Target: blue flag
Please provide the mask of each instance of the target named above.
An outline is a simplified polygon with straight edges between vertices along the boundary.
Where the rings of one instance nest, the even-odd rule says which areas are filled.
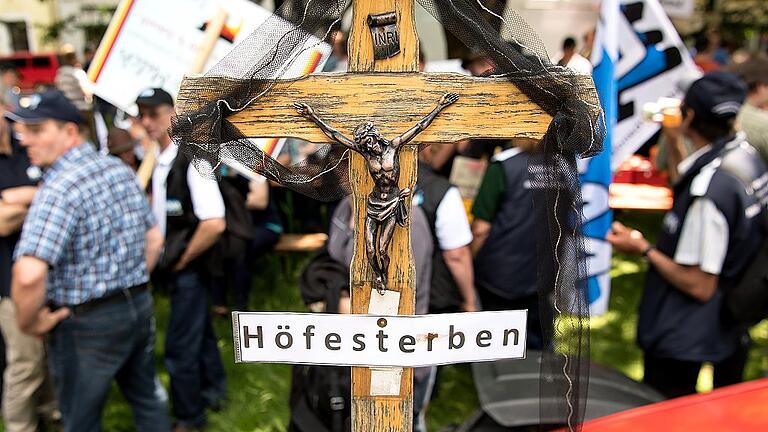
[[[658,0],[603,0],[593,48],[593,77],[605,115],[606,138],[603,153],[580,164],[584,220],[583,231],[588,259],[588,294],[591,315],[599,315],[607,310],[610,287],[611,246],[604,240],[612,222],[612,214],[608,202],[608,192],[613,172],[626,159],[641,147],[659,131],[660,125],[642,120],[642,111],[644,103],[655,102],[662,97],[681,97],[679,83],[688,81],[699,72]]]
[[[617,83],[615,79],[615,67],[618,60],[618,39],[620,7],[619,0],[603,0],[593,50],[592,62],[595,66],[593,70],[593,77],[604,112],[606,133],[603,152],[579,164],[581,174],[584,222],[582,227],[585,240],[585,248],[588,255],[588,276],[587,287],[591,315],[600,315],[607,310],[610,287],[609,275],[611,256],[611,246],[605,239],[613,218],[608,202],[611,179],[612,130],[616,122],[618,99]]]

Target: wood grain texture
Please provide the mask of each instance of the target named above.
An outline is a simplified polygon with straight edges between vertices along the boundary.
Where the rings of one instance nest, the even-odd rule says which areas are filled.
[[[419,50],[419,42],[414,15],[414,0],[353,0],[353,16],[348,43],[348,72],[367,72],[371,71],[384,72],[418,72],[419,68],[418,56]],[[388,59],[374,60],[373,45],[371,33],[367,23],[367,17],[371,14],[378,14],[393,11],[397,11],[397,25],[399,32],[401,53]]]
[[[373,121],[384,136],[390,139],[404,132],[431,111],[444,93],[455,92],[461,96],[456,103],[438,116],[430,127],[419,135],[418,141],[433,143],[450,143],[467,138],[524,138],[541,139],[553,119],[509,81],[499,78],[480,78],[451,73],[398,73],[314,74],[300,79],[279,81],[269,93],[247,109],[226,118],[248,137],[289,137],[317,143],[331,143],[313,122],[298,115],[292,104],[296,102],[303,102],[312,106],[321,118],[349,137],[357,125],[365,121]],[[178,102],[183,105],[190,94],[204,95],[212,89],[201,86],[196,78],[186,78]]]
[[[353,21],[349,42],[349,71],[402,72],[418,72],[418,38],[415,25],[413,0],[355,0],[353,4]],[[353,432],[407,432],[412,431],[413,369],[407,368],[403,370],[399,397],[370,396],[370,368],[352,368],[352,398],[351,423]],[[379,295],[372,291],[372,272],[365,256],[363,229],[367,196],[374,186],[362,156],[353,153],[350,169],[350,181],[352,189],[353,210],[356,216],[355,243],[350,273],[352,313],[367,313],[371,295]],[[412,260],[409,225],[396,228],[391,245],[388,288],[401,292],[398,314],[411,315],[415,313],[415,270]],[[372,40],[366,21],[368,14],[394,11],[398,12],[398,27],[400,35],[401,53],[391,58],[374,61]],[[417,148],[409,145],[400,152],[401,172],[399,182],[399,188],[416,187]],[[382,103],[395,101],[375,101],[372,105],[383,107]],[[358,98],[363,96],[349,92],[350,97]],[[433,108],[429,107],[424,113],[417,114],[423,116]],[[318,106],[318,112],[323,116],[323,110]],[[410,198],[406,204],[410,210]],[[381,123],[382,131],[385,123]]]

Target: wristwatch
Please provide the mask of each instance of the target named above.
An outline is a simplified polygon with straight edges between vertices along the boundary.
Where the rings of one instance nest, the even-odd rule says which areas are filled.
[[[646,258],[647,258],[651,250],[655,249],[655,246],[653,245],[649,245],[647,248],[642,251],[641,255]]]

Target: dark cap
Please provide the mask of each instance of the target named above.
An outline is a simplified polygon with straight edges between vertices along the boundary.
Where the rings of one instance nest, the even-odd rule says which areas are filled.
[[[43,93],[36,93],[29,96],[21,98],[19,102],[20,107],[13,112],[6,112],[4,116],[16,122],[26,124],[34,124],[41,123],[49,119],[79,124],[83,124],[84,120],[77,108],[69,101],[63,93],[57,90],[50,90]]]
[[[735,117],[738,113],[746,98],[748,88],[738,76],[729,72],[716,71],[705,75],[692,84],[685,95],[684,104],[693,110],[695,114],[704,120],[725,120]]]
[[[137,98],[135,103],[140,106],[149,106],[154,107],[166,104],[172,106],[174,105],[173,97],[167,92],[161,88],[149,88],[142,91]]]

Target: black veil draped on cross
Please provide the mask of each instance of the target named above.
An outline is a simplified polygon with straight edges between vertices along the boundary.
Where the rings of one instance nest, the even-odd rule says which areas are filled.
[[[543,322],[554,321],[554,328],[545,327],[545,340],[552,349],[543,356],[540,377],[540,414],[542,422],[561,424],[575,431],[584,416],[589,364],[589,330],[586,291],[586,258],[583,241],[579,234],[582,220],[580,187],[576,159],[595,155],[601,151],[605,130],[603,116],[592,79],[551,63],[542,42],[520,16],[507,13],[503,17],[486,8],[480,0],[416,0],[419,4],[468,48],[490,58],[494,66],[491,76],[507,78],[554,118],[550,127],[530,161],[529,170],[537,222],[538,287]],[[339,199],[349,193],[348,172],[349,150],[339,145],[324,145],[299,164],[284,166],[260,150],[227,120],[228,116],[254,104],[271,91],[275,82],[306,47],[311,35],[331,44],[351,0],[294,0],[282,4],[278,11],[207,73],[181,97],[172,131],[174,139],[203,175],[214,175],[223,153],[285,187],[319,200],[330,201]]]

